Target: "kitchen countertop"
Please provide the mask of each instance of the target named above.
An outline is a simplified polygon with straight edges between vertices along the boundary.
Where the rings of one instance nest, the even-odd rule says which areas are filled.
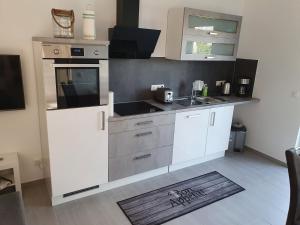
[[[109,117],[109,122],[119,121],[123,120],[134,119],[152,116],[159,115],[176,113],[183,112],[193,111],[197,110],[214,108],[233,105],[239,105],[253,103],[258,103],[260,100],[256,98],[243,98],[231,96],[227,97],[222,96],[221,98],[225,99],[226,101],[224,102],[220,102],[207,105],[182,106],[174,102],[173,104],[163,104],[158,102],[154,100],[146,100],[144,101],[155,106],[165,111],[151,113],[135,115],[125,116],[121,116],[115,113],[113,117]]]

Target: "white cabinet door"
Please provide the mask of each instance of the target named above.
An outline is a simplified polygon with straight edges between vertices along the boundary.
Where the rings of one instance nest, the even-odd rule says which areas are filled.
[[[208,131],[207,137],[206,154],[206,155],[210,155],[215,153],[222,152],[226,151],[228,148],[231,127],[233,115],[234,106],[228,106],[224,107],[214,108],[210,110],[210,115]]]
[[[48,111],[47,116],[48,136],[49,144],[52,192],[52,196],[57,196],[80,190],[102,184],[108,182],[108,106],[70,109]]]
[[[175,131],[174,138],[173,157],[172,164],[184,162],[196,159],[205,156],[205,149],[206,143],[208,122],[209,114],[209,110],[198,110],[194,111],[181,113],[176,114]]]

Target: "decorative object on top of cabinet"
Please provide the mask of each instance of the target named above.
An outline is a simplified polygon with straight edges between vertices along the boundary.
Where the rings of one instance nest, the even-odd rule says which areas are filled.
[[[87,8],[83,13],[83,39],[90,40],[94,40],[96,39],[96,35],[95,18],[95,12],[92,8],[92,5],[89,4],[87,7]]]
[[[168,15],[167,41],[166,44],[166,58],[177,60],[208,60],[231,61],[236,60],[242,17],[238,16],[195,9],[187,8],[179,8],[177,9],[170,9]]]
[[[54,37],[59,38],[74,38],[74,27],[75,17],[74,12],[73,10],[53,9],[51,11],[53,22],[53,27]]]

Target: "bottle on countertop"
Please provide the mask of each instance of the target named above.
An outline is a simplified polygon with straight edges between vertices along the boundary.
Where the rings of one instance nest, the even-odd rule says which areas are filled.
[[[202,96],[207,97],[208,95],[208,85],[206,84],[205,83],[202,91]]]

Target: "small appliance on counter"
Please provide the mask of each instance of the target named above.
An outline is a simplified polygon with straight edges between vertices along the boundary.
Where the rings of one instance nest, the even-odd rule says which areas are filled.
[[[252,79],[246,78],[239,78],[238,81],[237,92],[237,96],[242,97],[248,97],[250,96],[251,80]]]
[[[172,104],[174,99],[173,97],[174,97],[173,91],[169,88],[158,88],[155,92],[154,96],[155,100],[156,100],[162,103]]]
[[[230,82],[226,82],[222,87],[222,95],[227,96],[229,96],[231,93],[231,83]]]

